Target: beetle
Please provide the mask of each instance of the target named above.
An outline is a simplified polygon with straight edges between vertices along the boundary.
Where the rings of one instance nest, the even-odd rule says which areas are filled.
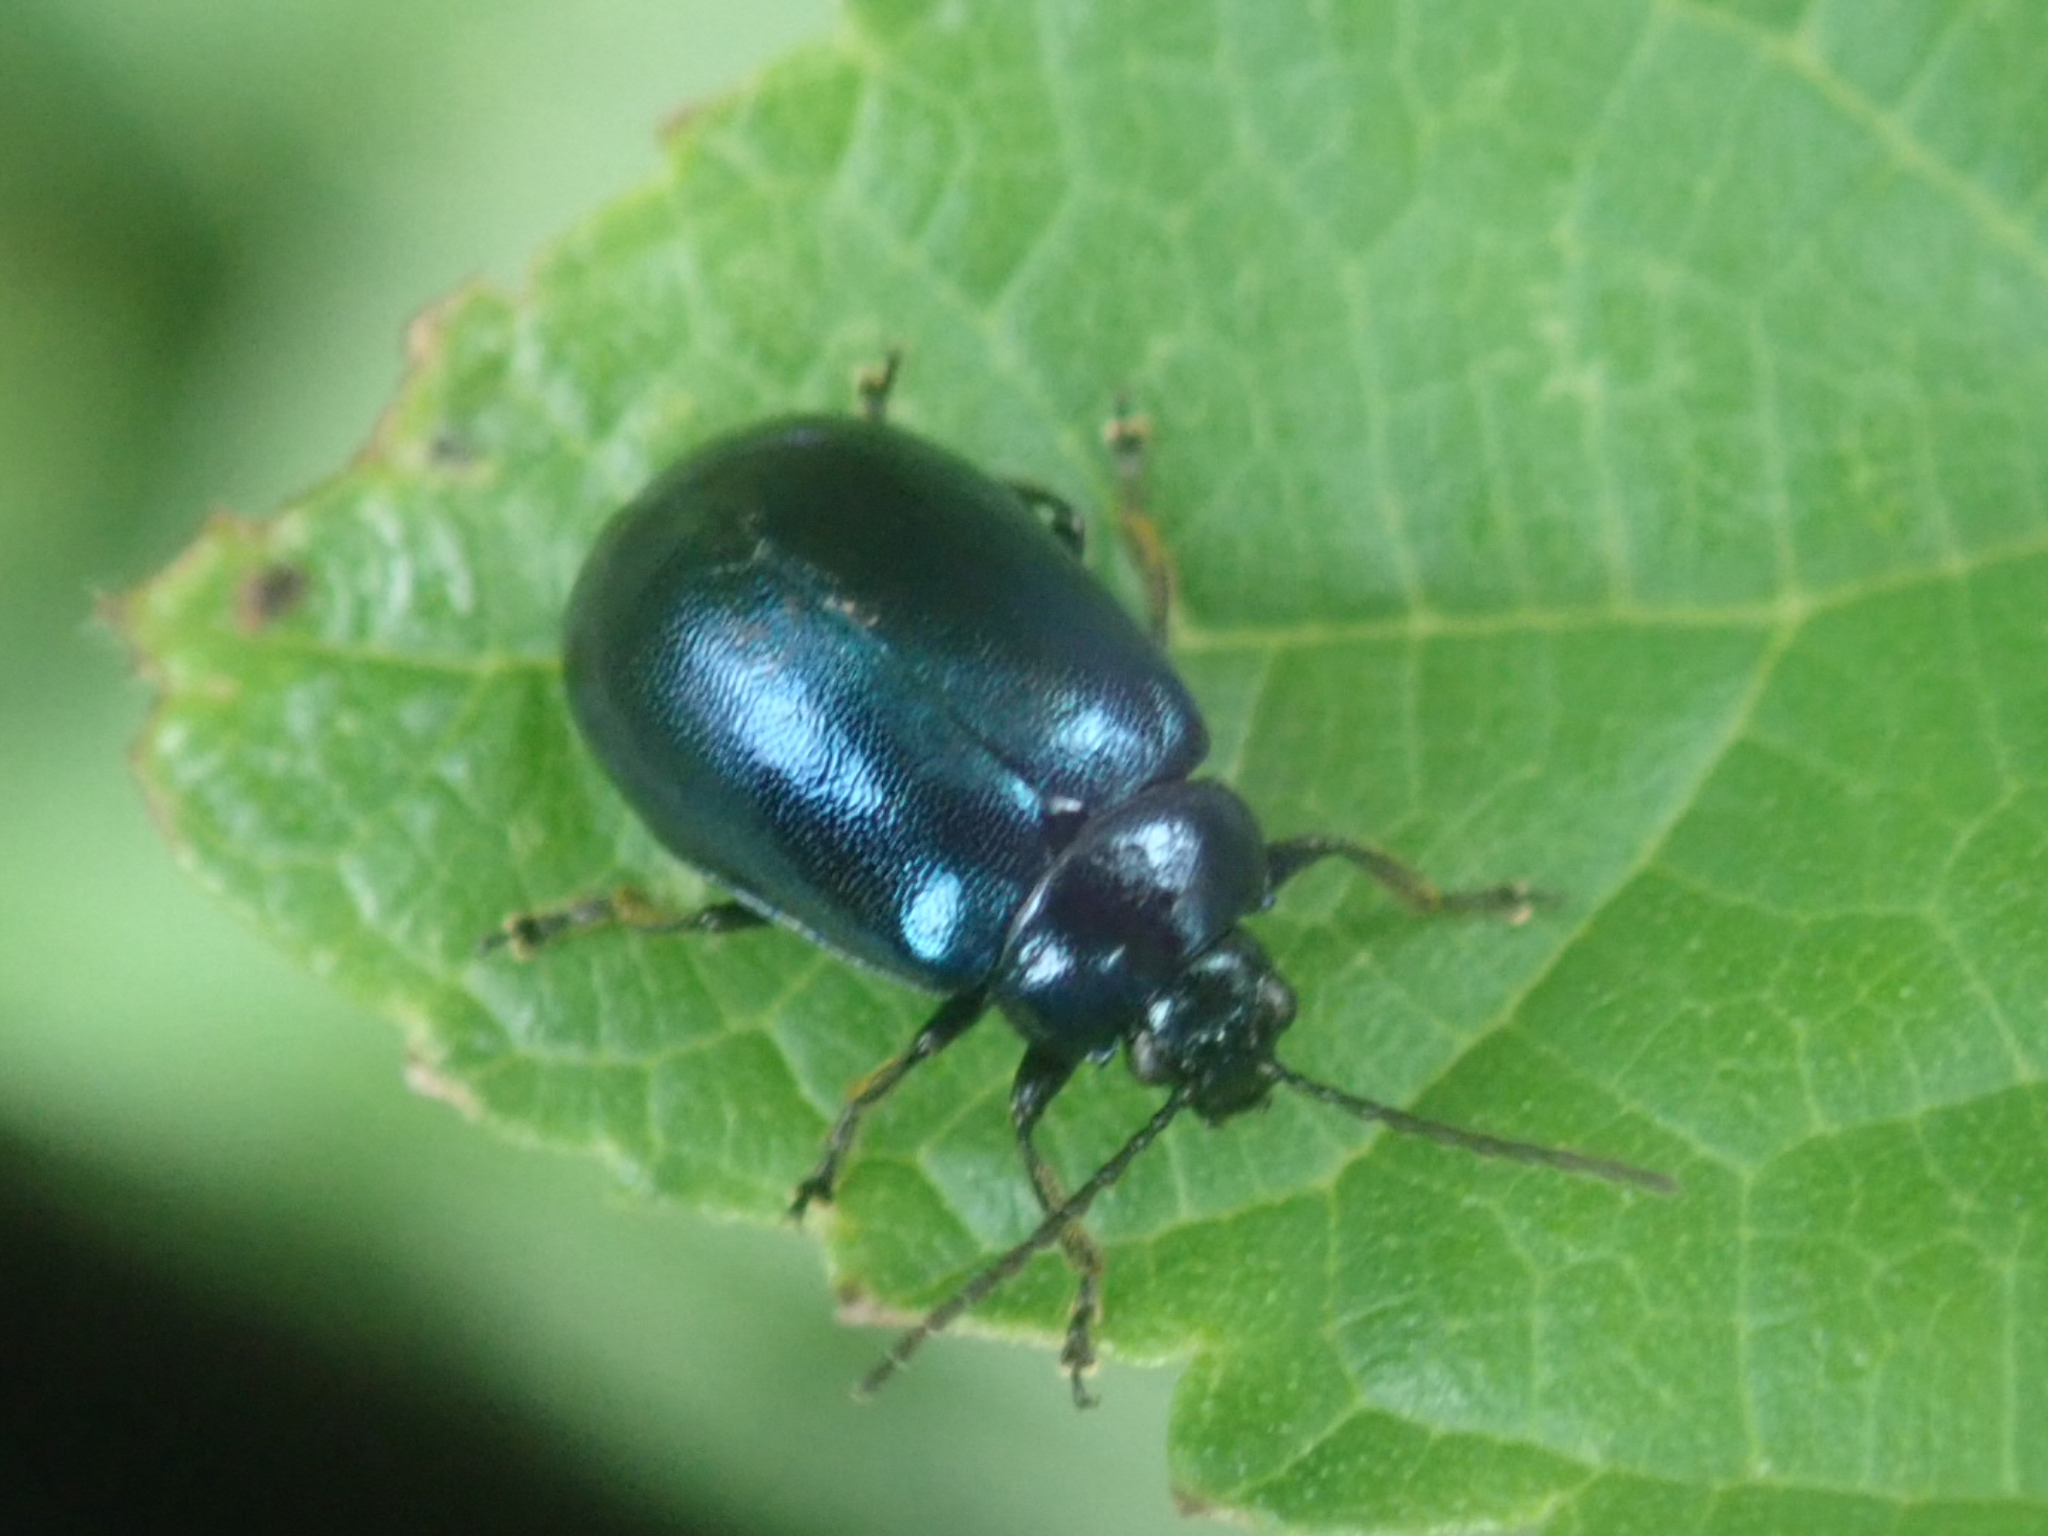
[[[583,739],[627,802],[664,846],[736,897],[676,918],[623,893],[513,918],[485,944],[527,954],[561,934],[610,922],[666,931],[720,932],[778,922],[853,961],[944,997],[908,1045],[853,1088],[790,1209],[829,1201],[864,1114],[994,1008],[1025,1041],[1008,1102],[1016,1143],[1044,1220],[899,1340],[860,1387],[871,1393],[921,1345],[1049,1246],[1060,1245],[1079,1276],[1061,1355],[1077,1405],[1087,1406],[1105,1261],[1080,1218],[1183,1111],[1214,1125],[1261,1104],[1281,1085],[1367,1120],[1480,1152],[1668,1191],[1665,1176],[1583,1153],[1496,1138],[1425,1120],[1295,1073],[1274,1048],[1296,1015],[1295,994],[1242,920],[1267,908],[1287,881],[1322,859],[1348,860],[1414,910],[1527,917],[1539,899],[1521,884],[1447,893],[1387,852],[1336,836],[1266,839],[1246,802],[1221,782],[1195,776],[1209,746],[1202,714],[1163,650],[1169,579],[1143,500],[1144,426],[1121,407],[1109,433],[1119,481],[1119,518],[1152,598],[1149,632],[1086,570],[1079,516],[1043,488],[999,479],[885,419],[896,357],[861,380],[861,414],[786,416],[724,436],[681,458],[607,524],[576,579],[564,627],[565,691]],[[1112,1158],[1070,1193],[1034,1143],[1040,1118],[1080,1065],[1119,1054],[1165,1101]]]

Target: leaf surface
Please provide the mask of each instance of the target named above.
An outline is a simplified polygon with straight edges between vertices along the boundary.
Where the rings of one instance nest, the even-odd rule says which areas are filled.
[[[420,1081],[517,1136],[596,1151],[636,1185],[719,1212],[775,1218],[848,1084],[907,1039],[931,1004],[776,932],[685,942],[597,934],[522,966],[473,954],[503,914],[632,881],[680,905],[708,895],[633,822],[572,735],[554,653],[561,605],[595,529],[663,463],[727,425],[845,400],[854,370],[902,344],[899,421],[1098,507],[1111,487],[1095,434],[1114,391],[1130,388],[1158,424],[1154,498],[1182,580],[1178,654],[1215,731],[1214,770],[1243,791],[1273,833],[1343,831],[1401,850],[1448,883],[1528,875],[1569,900],[1524,928],[1414,922],[1347,873],[1318,869],[1258,925],[1303,996],[1289,1059],[1358,1091],[1499,1133],[1581,1145],[1678,1174],[1675,1201],[1394,1141],[1295,1102],[1213,1132],[1183,1124],[1097,1210],[1111,1260],[1107,1343],[1126,1358],[1193,1357],[1170,1432],[1182,1496],[1307,1528],[1975,1532],[2048,1524],[2047,962],[2039,938],[2048,812],[2048,12],[1986,0],[1310,4],[1305,0],[863,0],[840,36],[687,121],[660,177],[547,252],[525,294],[463,293],[417,327],[412,376],[361,459],[269,521],[218,520],[121,614],[162,692],[139,762],[171,836],[206,883],[408,1031]],[[1033,1221],[1003,1111],[1015,1040],[992,1023],[916,1076],[870,1123],[826,1233],[840,1286],[900,1311],[927,1304]],[[1108,1153],[1154,1101],[1120,1072],[1084,1075],[1048,1121],[1047,1150],[1075,1175]],[[982,1327],[1056,1333],[1068,1282],[1049,1258],[979,1312]]]

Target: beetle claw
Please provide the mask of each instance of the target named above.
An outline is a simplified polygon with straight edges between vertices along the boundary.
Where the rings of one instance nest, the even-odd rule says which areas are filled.
[[[803,1220],[808,1209],[814,1203],[829,1205],[834,1201],[834,1180],[831,1174],[814,1174],[801,1182],[795,1191],[788,1210],[789,1219],[799,1222]]]

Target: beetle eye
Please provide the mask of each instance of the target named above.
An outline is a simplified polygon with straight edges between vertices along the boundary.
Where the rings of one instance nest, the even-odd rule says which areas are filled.
[[[1258,1016],[1262,1022],[1264,1036],[1269,1041],[1288,1028],[1296,1016],[1297,1000],[1293,990],[1277,973],[1267,972],[1260,976]]]
[[[1172,1075],[1171,1063],[1158,1033],[1149,1028],[1141,1030],[1132,1036],[1129,1046],[1129,1062],[1132,1072],[1140,1081],[1150,1085],[1166,1083]]]

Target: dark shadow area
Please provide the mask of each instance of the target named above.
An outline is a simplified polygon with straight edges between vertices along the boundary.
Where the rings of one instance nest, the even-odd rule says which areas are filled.
[[[143,1536],[172,1532],[595,1533],[599,1536],[736,1528],[721,1518],[678,1524],[579,1473],[537,1428],[473,1380],[449,1379],[445,1357],[422,1361],[416,1374],[379,1359],[352,1359],[173,1283],[117,1251],[65,1206],[56,1179],[19,1146],[0,1143],[0,1530],[14,1536],[97,1531]]]

